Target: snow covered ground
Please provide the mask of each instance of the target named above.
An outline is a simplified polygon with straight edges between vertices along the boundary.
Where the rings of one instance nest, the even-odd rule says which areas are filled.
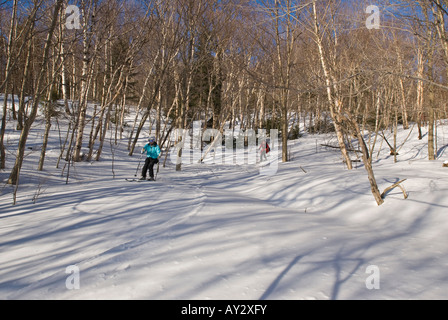
[[[1,171],[0,218],[0,299],[146,299],[187,300],[328,299],[448,299],[448,169],[441,166],[447,159],[448,125],[439,126],[439,159],[433,162],[427,161],[426,140],[418,141],[415,128],[401,150],[396,164],[384,142],[378,156],[379,140],[374,157],[374,170],[381,191],[402,178],[409,197],[405,200],[399,187],[389,192],[383,205],[378,207],[373,198],[365,171],[359,162],[351,172],[345,169],[338,150],[320,146],[336,142],[331,135],[307,135],[290,143],[292,161],[278,164],[276,175],[261,175],[257,165],[214,165],[209,163],[184,165],[182,172],[176,172],[172,163],[160,168],[157,182],[127,182],[124,178],[133,178],[141,155],[127,156],[125,137],[111,153],[110,143],[105,144],[102,161],[76,163],[71,169],[69,183],[55,166],[59,151],[59,134],[54,125],[43,173],[36,171],[43,126],[37,123],[31,135],[18,191],[17,205],[12,205],[12,187],[5,184],[14,156],[12,149],[19,133],[8,128],[8,170]],[[398,144],[405,141],[410,130],[399,132]]]

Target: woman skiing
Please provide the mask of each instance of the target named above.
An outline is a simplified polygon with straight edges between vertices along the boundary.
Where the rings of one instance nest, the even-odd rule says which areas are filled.
[[[150,137],[147,144],[142,148],[141,153],[147,152],[146,153],[147,157],[143,168],[140,180],[146,180],[146,174],[149,169],[149,173],[150,177],[148,180],[152,181],[156,180],[154,178],[154,168],[153,170],[154,165],[158,163],[159,161],[158,159],[161,152],[160,148],[157,144],[154,137]]]

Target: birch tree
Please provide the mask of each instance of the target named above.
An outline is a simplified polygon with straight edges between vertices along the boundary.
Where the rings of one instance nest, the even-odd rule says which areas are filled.
[[[17,24],[17,9],[18,1],[14,0],[11,21],[10,31],[8,39],[7,50],[6,49],[7,61],[5,71],[5,79],[3,83],[0,87],[0,93],[2,88],[6,88],[4,96],[2,118],[1,122],[0,135],[0,169],[5,169],[6,157],[6,149],[4,145],[4,138],[6,127],[7,108],[8,94],[8,90],[7,81],[10,75],[12,69],[13,59],[13,46],[15,41],[15,37]]]
[[[339,146],[344,160],[349,170],[352,170],[352,163],[345,144],[344,139],[343,131],[342,131],[340,115],[342,111],[342,99],[337,97],[336,96],[338,92],[335,81],[334,75],[332,75],[331,70],[328,66],[328,58],[325,51],[323,38],[324,36],[321,30],[316,3],[317,2],[313,0],[312,5],[312,25],[313,29],[310,30],[318,49],[320,62],[324,76],[328,102],[330,110],[330,114],[333,120]],[[328,4],[326,5],[325,10],[329,10]]]

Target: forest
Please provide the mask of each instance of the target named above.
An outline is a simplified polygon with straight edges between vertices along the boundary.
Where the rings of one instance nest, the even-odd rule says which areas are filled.
[[[45,132],[42,140],[38,170],[44,170],[49,131],[62,119],[69,121],[60,152],[60,162],[100,161],[107,133],[112,131],[115,143],[129,130],[127,145],[129,156],[133,155],[143,127],[150,122],[157,140],[168,149],[172,129],[190,129],[194,121],[201,121],[203,127],[222,131],[239,126],[239,130],[277,129],[281,140],[281,162],[289,162],[288,140],[300,138],[300,127],[311,133],[334,133],[345,169],[352,170],[354,160],[361,160],[368,175],[372,193],[379,206],[383,201],[373,173],[372,156],[378,139],[385,139],[385,130],[395,137],[387,142],[392,156],[397,156],[401,141],[396,141],[398,128],[419,130],[419,139],[426,139],[429,161],[438,158],[437,129],[440,120],[448,118],[447,94],[448,86],[448,0],[395,1],[391,0],[139,0],[126,1],[105,0],[0,0],[0,104],[1,108],[0,169],[9,171],[8,184],[17,185],[30,130],[37,118],[45,122]],[[8,124],[21,133],[13,154],[7,151],[6,133]],[[6,157],[13,159],[13,167],[7,168]],[[422,134],[422,128],[428,128],[428,135]]]

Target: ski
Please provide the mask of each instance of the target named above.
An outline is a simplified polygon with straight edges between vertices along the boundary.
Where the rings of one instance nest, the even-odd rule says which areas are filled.
[[[154,180],[147,180],[149,179],[144,180],[136,179],[137,178],[132,179],[126,178],[125,180],[129,182],[145,182],[156,181]]]

